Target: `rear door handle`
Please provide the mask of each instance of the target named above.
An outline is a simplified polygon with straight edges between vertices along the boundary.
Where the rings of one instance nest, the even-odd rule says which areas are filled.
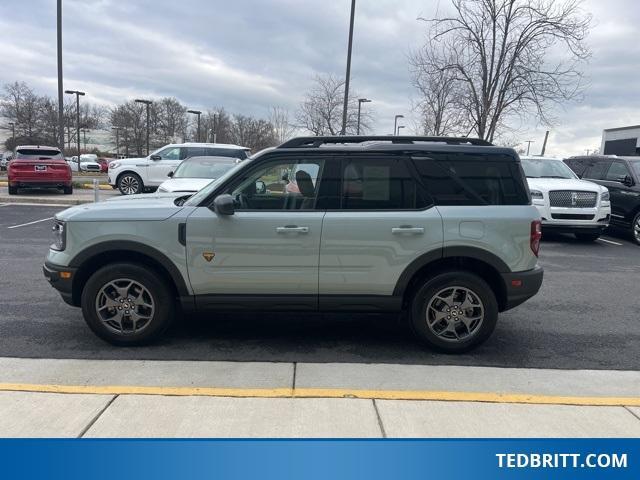
[[[406,226],[399,226],[401,227],[396,227],[391,229],[392,234],[398,235],[403,234],[421,235],[424,234],[424,228],[420,227]]]
[[[295,233],[305,234],[309,233],[309,227],[303,226],[304,227],[294,226],[279,226],[281,227],[276,227],[276,231],[278,234]]]

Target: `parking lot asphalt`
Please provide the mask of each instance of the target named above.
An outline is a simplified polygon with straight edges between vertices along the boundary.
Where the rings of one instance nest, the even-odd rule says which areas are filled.
[[[638,316],[640,250],[623,235],[609,234],[596,243],[581,243],[568,236],[545,236],[541,252],[541,262],[546,270],[543,288],[538,296],[514,310],[501,315],[496,332],[487,343],[471,353],[459,357],[437,354],[421,346],[395,317],[379,315],[236,314],[178,322],[159,344],[141,348],[115,348],[96,338],[84,324],[80,310],[67,306],[42,276],[41,266],[50,242],[51,218],[61,207],[0,204],[0,357],[102,359],[257,361],[265,362],[382,363],[425,365],[455,365],[568,369],[640,370],[640,323]]]

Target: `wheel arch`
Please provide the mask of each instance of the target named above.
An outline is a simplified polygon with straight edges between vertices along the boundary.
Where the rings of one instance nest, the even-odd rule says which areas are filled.
[[[507,309],[507,289],[501,274],[511,272],[505,262],[495,255],[482,249],[471,247],[446,247],[441,250],[429,252],[414,260],[404,271],[398,281],[394,290],[394,296],[400,296],[403,300],[403,308],[409,305],[414,294],[426,280],[445,271],[455,270],[466,271],[476,274],[488,283],[495,295],[500,311]]]
[[[142,185],[142,188],[143,192],[146,187],[145,179],[141,172],[132,169],[128,169],[123,171],[118,174],[115,180],[115,184],[118,189],[119,187],[119,182],[122,177],[123,176],[127,174],[133,174],[137,176],[140,180]]]
[[[190,295],[184,278],[179,270],[167,256],[153,247],[132,241],[111,241],[94,245],[82,251],[72,259],[69,266],[77,269],[72,284],[72,301],[74,305],[79,306],[83,288],[86,282],[93,273],[103,266],[113,263],[127,262],[141,264],[151,269],[164,279],[177,297]]]

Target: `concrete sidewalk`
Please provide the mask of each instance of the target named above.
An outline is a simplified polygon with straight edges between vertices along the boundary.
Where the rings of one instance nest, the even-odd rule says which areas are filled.
[[[640,373],[615,371],[570,371],[438,366],[155,361],[115,361],[0,358],[0,436],[188,437],[640,437]]]
[[[448,402],[319,398],[240,398],[195,396],[58,394],[21,392],[1,392],[0,397],[0,437],[11,437],[339,437],[378,438],[391,437],[640,437],[640,407],[599,407],[555,405],[496,404],[473,402]]]

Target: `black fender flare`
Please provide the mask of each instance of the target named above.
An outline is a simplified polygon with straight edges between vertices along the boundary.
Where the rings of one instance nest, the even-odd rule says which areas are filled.
[[[80,269],[88,261],[98,255],[114,251],[123,251],[137,253],[147,256],[160,265],[168,273],[175,285],[179,296],[186,296],[190,295],[183,276],[175,265],[165,254],[154,248],[139,242],[122,240],[115,240],[98,243],[86,248],[79,253],[70,261],[69,266]]]

